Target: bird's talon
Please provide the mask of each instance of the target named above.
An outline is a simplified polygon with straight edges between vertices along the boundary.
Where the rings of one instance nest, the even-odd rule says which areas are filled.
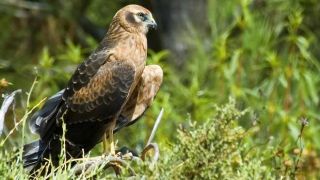
[[[123,156],[121,152],[117,152],[115,155],[115,157],[117,157],[121,159],[122,159],[122,155]]]
[[[122,159],[127,160],[132,160],[133,158],[133,154],[130,152],[127,153],[122,156]]]

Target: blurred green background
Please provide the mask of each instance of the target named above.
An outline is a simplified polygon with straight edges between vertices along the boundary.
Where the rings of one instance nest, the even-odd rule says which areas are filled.
[[[257,131],[248,140],[251,144],[267,142],[271,137],[274,149],[280,149],[290,155],[295,147],[300,131],[300,118],[308,118],[309,124],[303,134],[304,157],[309,160],[304,161],[304,172],[316,172],[320,170],[320,115],[319,111],[320,59],[320,0],[227,0],[223,1],[213,0],[125,0],[114,1],[98,0],[0,0],[0,80],[0,93],[5,93],[17,89],[28,91],[35,77],[38,81],[31,96],[31,105],[35,105],[44,98],[52,95],[64,87],[76,66],[95,49],[102,38],[115,12],[125,5],[135,3],[150,8],[159,24],[159,29],[148,34],[149,49],[148,64],[160,64],[164,71],[164,81],[160,91],[153,105],[143,118],[136,124],[119,132],[116,137],[119,141],[118,146],[126,146],[140,150],[144,145],[160,109],[164,108],[164,115],[155,139],[162,146],[167,146],[177,138],[177,127],[189,127],[189,121],[204,122],[211,118],[215,112],[214,105],[228,102],[229,97],[235,98],[239,109],[249,108],[251,112],[239,120],[239,124],[245,128],[257,127]],[[19,116],[19,107],[22,112],[26,104],[22,100],[17,109]],[[33,138],[28,131],[28,142]],[[11,126],[9,118],[7,124]],[[24,93],[22,99],[26,99]]]

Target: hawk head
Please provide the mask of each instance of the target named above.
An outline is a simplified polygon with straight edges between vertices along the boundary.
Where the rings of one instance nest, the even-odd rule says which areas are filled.
[[[142,33],[146,34],[150,28],[154,28],[158,27],[150,11],[147,9],[141,6],[137,5],[128,5],[119,10],[114,17],[114,20],[118,21],[118,22],[126,31],[134,33]]]

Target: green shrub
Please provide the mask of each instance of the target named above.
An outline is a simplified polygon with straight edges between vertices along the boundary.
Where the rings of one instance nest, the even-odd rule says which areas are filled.
[[[246,114],[248,110],[241,111],[237,109],[234,99],[230,99],[229,103],[223,106],[219,106],[215,107],[215,116],[203,124],[197,125],[194,120],[189,127],[181,127],[177,132],[177,142],[170,145],[167,149],[162,152],[160,162],[154,167],[147,164],[141,168],[139,172],[141,176],[145,176],[152,179],[239,179],[269,179],[275,176],[273,169],[265,165],[263,161],[265,157],[259,156],[259,151],[265,151],[261,149],[248,153],[248,144],[246,139],[251,133],[246,133],[245,129],[238,125],[238,120]]]

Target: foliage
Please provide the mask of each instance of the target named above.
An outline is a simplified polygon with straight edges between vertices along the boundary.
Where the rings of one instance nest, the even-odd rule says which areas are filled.
[[[264,142],[273,137],[273,146],[280,149],[286,154],[291,154],[300,131],[300,127],[298,122],[301,117],[307,117],[310,121],[310,125],[304,133],[303,147],[310,151],[319,152],[319,123],[320,117],[318,112],[319,104],[319,56],[314,48],[319,42],[319,33],[310,30],[310,25],[304,19],[309,18],[310,14],[306,14],[305,4],[299,1],[263,1],[262,6],[254,1],[244,1],[209,1],[209,15],[211,27],[211,38],[204,40],[198,39],[196,31],[192,41],[195,49],[186,66],[184,71],[166,70],[167,74],[166,85],[162,88],[162,92],[169,96],[170,102],[165,109],[170,112],[165,114],[164,119],[174,119],[174,121],[167,121],[163,134],[170,127],[176,127],[178,122],[184,124],[188,114],[198,121],[204,121],[213,114],[212,108],[215,103],[224,103],[229,95],[236,98],[241,107],[252,107],[252,112],[246,116],[258,122],[260,133],[252,141],[258,143]],[[249,128],[253,122],[240,120],[240,124]],[[304,164],[314,171],[319,169],[319,165]],[[158,102],[163,103],[160,98]],[[319,159],[319,155],[315,156]]]
[[[234,99],[230,99],[229,103],[221,107],[217,106],[215,115],[203,124],[197,126],[195,121],[190,122],[190,127],[186,127],[178,129],[178,139],[177,143],[171,144],[169,149],[164,152],[165,155],[160,163],[155,167],[149,167],[149,171],[144,170],[140,171],[143,177],[145,172],[151,173],[145,176],[150,176],[154,179],[235,179],[269,179],[275,176],[273,168],[265,166],[263,162],[264,160],[260,155],[260,148],[248,153],[248,144],[244,140],[250,135],[243,128],[238,125],[238,120],[249,110],[240,111],[236,108]]]
[[[247,179],[259,179],[264,178],[269,179],[276,176],[276,171],[275,167],[269,167],[264,164],[265,159],[260,154],[268,152],[262,148],[258,148],[253,150],[249,148],[250,144],[244,139],[249,138],[253,135],[238,125],[238,120],[248,112],[248,109],[241,111],[237,109],[234,99],[230,99],[229,103],[223,106],[215,106],[216,113],[214,117],[200,126],[196,125],[196,121],[191,122],[189,127],[181,127],[178,131],[178,141],[172,144],[162,152],[163,156],[158,163],[153,164],[148,161],[135,163],[134,161],[130,164],[136,171],[136,178],[167,179],[203,179],[230,179],[234,178]],[[28,175],[22,167],[21,158],[21,149],[11,150],[9,151],[4,149],[0,154],[3,161],[0,162],[0,177],[26,179]],[[62,151],[61,156],[61,166],[57,167],[55,173],[51,172],[42,177],[61,178],[84,178],[93,177],[97,178],[108,177],[115,177],[112,173],[99,167],[92,169],[90,173],[85,174],[84,172],[78,176],[74,176],[72,167],[63,161],[66,152]],[[129,176],[124,169],[123,169],[123,177]],[[11,169],[15,170],[10,174],[6,173]],[[26,118],[20,120],[25,122]],[[90,158],[86,156],[84,159]]]

